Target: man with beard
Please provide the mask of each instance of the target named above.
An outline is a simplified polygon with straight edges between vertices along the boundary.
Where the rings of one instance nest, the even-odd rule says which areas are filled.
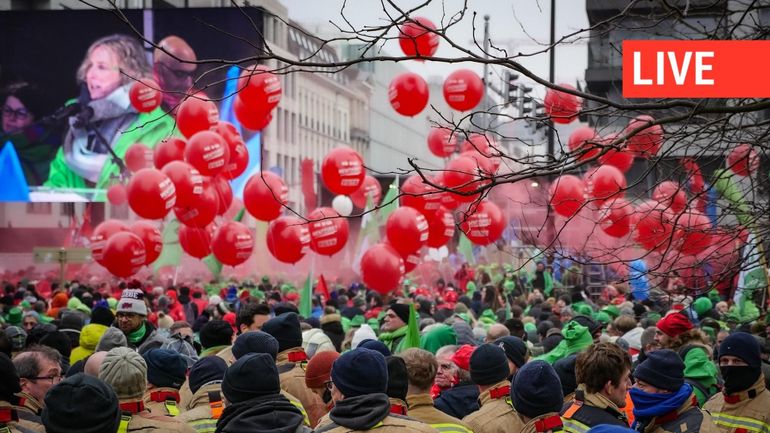
[[[704,409],[711,414],[715,424],[724,432],[757,432],[770,430],[770,392],[766,389],[763,375],[761,369],[761,357],[760,348],[754,337],[748,333],[738,332],[726,338],[719,347],[719,369],[724,381],[724,387],[721,393],[716,394],[704,405]]]
[[[125,289],[122,293],[118,305],[116,316],[117,327],[125,334],[129,347],[134,349],[141,354],[153,348],[160,348],[166,341],[146,319],[147,315],[147,308],[144,298],[144,293],[138,289]]]

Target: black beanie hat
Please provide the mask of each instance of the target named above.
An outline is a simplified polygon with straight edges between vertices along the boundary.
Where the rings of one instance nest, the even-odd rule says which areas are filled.
[[[524,365],[515,376],[510,392],[512,404],[516,411],[530,418],[534,418],[552,412],[559,413],[563,404],[563,396],[560,381],[553,367],[543,360],[535,360]]]
[[[91,315],[91,319],[90,323],[96,324],[100,324],[108,327],[112,326],[115,319],[114,315],[110,309],[102,306],[97,306],[92,310]]]
[[[208,321],[201,329],[199,336],[200,338],[200,342],[204,349],[220,346],[226,346],[232,343],[233,328],[227,321],[217,319]]]
[[[408,390],[408,377],[407,368],[405,362],[402,358],[395,356],[388,356],[386,359],[388,373],[387,396],[405,401]]]
[[[519,368],[526,362],[526,358],[528,351],[526,344],[521,338],[513,336],[506,336],[498,339],[493,343],[503,349],[507,358]]]
[[[265,322],[261,330],[271,335],[278,341],[279,345],[278,349],[279,353],[286,350],[302,346],[302,335],[299,318],[296,313],[290,312],[278,316]]]
[[[167,349],[157,348],[153,348],[142,354],[147,366],[147,382],[157,387],[164,387],[180,389],[186,378],[187,366],[186,362],[180,353]]]
[[[15,401],[14,394],[21,392],[20,379],[13,364],[8,356],[0,352],[0,400],[11,402]]]
[[[543,348],[544,353],[548,353],[558,346],[559,343],[563,340],[563,336],[559,333],[557,333],[548,336],[542,340],[541,344]]]
[[[249,400],[256,397],[273,394],[277,394],[281,391],[279,377],[275,362],[270,355],[262,353],[252,353],[241,358],[226,370],[222,384],[222,392],[230,403],[237,403]]]
[[[216,381],[222,381],[228,367],[226,362],[221,358],[217,356],[208,356],[210,357],[205,357],[196,362],[192,367],[189,374],[188,383],[193,394],[197,392],[202,386],[208,383]]]
[[[592,335],[596,333],[597,331],[601,330],[603,326],[600,322],[596,321],[591,318],[587,316],[581,315],[577,315],[572,320],[583,326],[587,327]]]
[[[259,331],[249,331],[238,336],[235,341],[232,348],[232,354],[236,360],[250,353],[265,353],[270,355],[274,360],[277,356],[279,344],[277,340],[271,335],[265,332]]]
[[[42,412],[42,422],[47,433],[117,433],[121,418],[121,413],[117,396],[111,387],[95,377],[80,373],[66,379],[50,389],[44,398],[45,406]]]
[[[357,347],[360,347],[376,351],[380,353],[385,357],[391,356],[392,354],[388,348],[385,344],[378,340],[372,339],[366,339],[361,341]]]
[[[393,304],[388,308],[391,310],[406,324],[408,324],[409,318],[409,313],[410,309],[408,304],[401,304],[395,303],[397,304]]]
[[[510,372],[505,351],[498,346],[490,343],[486,343],[476,348],[470,358],[470,372],[472,381],[478,385],[492,385],[505,379],[509,376]]]
[[[634,377],[638,380],[643,381],[657,388],[673,391],[678,391],[684,383],[684,372],[685,366],[683,361],[677,353],[671,350],[665,349],[661,349],[648,354],[646,359],[635,368],[634,373]]]
[[[388,384],[388,373],[384,356],[378,352],[360,347],[344,353],[332,364],[331,379],[335,386],[346,398],[377,393],[386,393]]]
[[[719,347],[718,354],[720,358],[726,355],[734,356],[741,359],[747,363],[749,367],[757,368],[761,368],[761,350],[759,344],[752,335],[744,332],[735,332],[724,339]]]
[[[553,365],[554,369],[559,378],[563,395],[566,396],[574,392],[577,387],[577,383],[575,369],[577,355],[574,354],[556,361]]]
[[[55,349],[65,358],[69,359],[72,350],[70,337],[60,331],[55,331],[47,334],[40,340],[39,344]]]

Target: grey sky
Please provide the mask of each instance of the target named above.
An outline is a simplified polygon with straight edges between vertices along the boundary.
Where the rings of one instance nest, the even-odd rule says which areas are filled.
[[[448,36],[457,43],[472,48],[473,30],[473,12],[476,12],[476,38],[481,42],[483,38],[483,15],[490,14],[491,40],[498,46],[526,53],[538,51],[542,49],[536,42],[547,43],[549,37],[550,1],[518,0],[469,0],[467,13],[461,22],[449,30]],[[290,18],[305,24],[317,25],[331,21],[344,28],[345,24],[340,15],[343,0],[280,0],[288,9]],[[558,46],[556,54],[556,81],[574,84],[576,80],[582,80],[587,62],[586,45]],[[556,38],[587,27],[587,19],[585,11],[585,0],[556,0]],[[345,12],[346,18],[356,27],[383,24],[388,19],[379,0],[348,0]],[[462,0],[434,0],[417,14],[439,23],[444,15],[445,21],[464,6]],[[469,67],[481,73],[480,65],[407,62],[407,67],[427,77],[433,75],[446,75],[458,68]],[[519,59],[522,64],[544,78],[548,78],[548,54],[544,53],[532,57]],[[437,55],[446,57],[457,56],[458,52],[444,42],[440,46]],[[397,41],[386,44],[385,51],[391,54],[401,54]],[[404,9],[415,7],[423,2],[398,0],[397,4]]]

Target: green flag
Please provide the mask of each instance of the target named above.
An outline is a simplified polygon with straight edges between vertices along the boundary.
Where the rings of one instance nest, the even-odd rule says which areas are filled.
[[[407,329],[407,333],[404,339],[403,347],[401,351],[411,348],[420,348],[420,338],[419,329],[417,321],[417,314],[415,309],[414,304],[409,304],[409,317]]]
[[[213,279],[218,281],[220,277],[223,265],[212,253],[208,256],[203,259],[203,261],[206,265],[211,273]],[[233,221],[239,222],[243,219],[245,212],[245,208],[242,208],[234,218]]]
[[[739,187],[733,179],[729,171],[723,169],[715,170],[714,177],[714,186],[719,194],[730,203],[733,212],[741,225],[750,229],[754,225],[751,216],[751,210],[749,206],[746,202],[744,194],[741,192]]]
[[[381,202],[382,206],[377,213],[377,226],[379,227],[385,224],[390,214],[398,208],[399,183],[399,179],[397,176],[389,186],[387,192]]]
[[[173,219],[165,225],[162,234],[162,250],[160,255],[153,264],[153,271],[156,272],[162,267],[167,266],[179,266],[183,252],[178,237],[179,223],[177,219]]]
[[[312,270],[308,275],[300,297],[299,312],[304,318],[309,318],[312,314],[312,299],[313,285]]]
[[[458,246],[458,251],[465,257],[465,261],[470,264],[474,264],[475,262],[472,245],[469,239],[465,235],[461,230],[458,235],[460,236]]]

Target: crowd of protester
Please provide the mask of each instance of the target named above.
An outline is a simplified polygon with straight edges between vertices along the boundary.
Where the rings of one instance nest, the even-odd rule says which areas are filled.
[[[49,297],[40,295],[34,282],[6,283],[1,297],[3,330],[0,337],[0,430],[7,432],[341,432],[345,431],[413,432],[609,433],[635,431],[642,433],[687,432],[770,433],[770,394],[767,390],[770,323],[761,318],[740,322],[716,292],[699,295],[660,293],[641,302],[624,293],[622,285],[608,286],[595,298],[580,286],[554,289],[540,266],[532,281],[502,277],[495,283],[462,267],[455,282],[438,281],[430,287],[406,284],[384,297],[357,284],[314,291],[310,314],[303,315],[302,293],[289,284],[273,284],[266,276],[260,283],[190,284],[162,286],[134,281],[117,285],[52,284]]]

